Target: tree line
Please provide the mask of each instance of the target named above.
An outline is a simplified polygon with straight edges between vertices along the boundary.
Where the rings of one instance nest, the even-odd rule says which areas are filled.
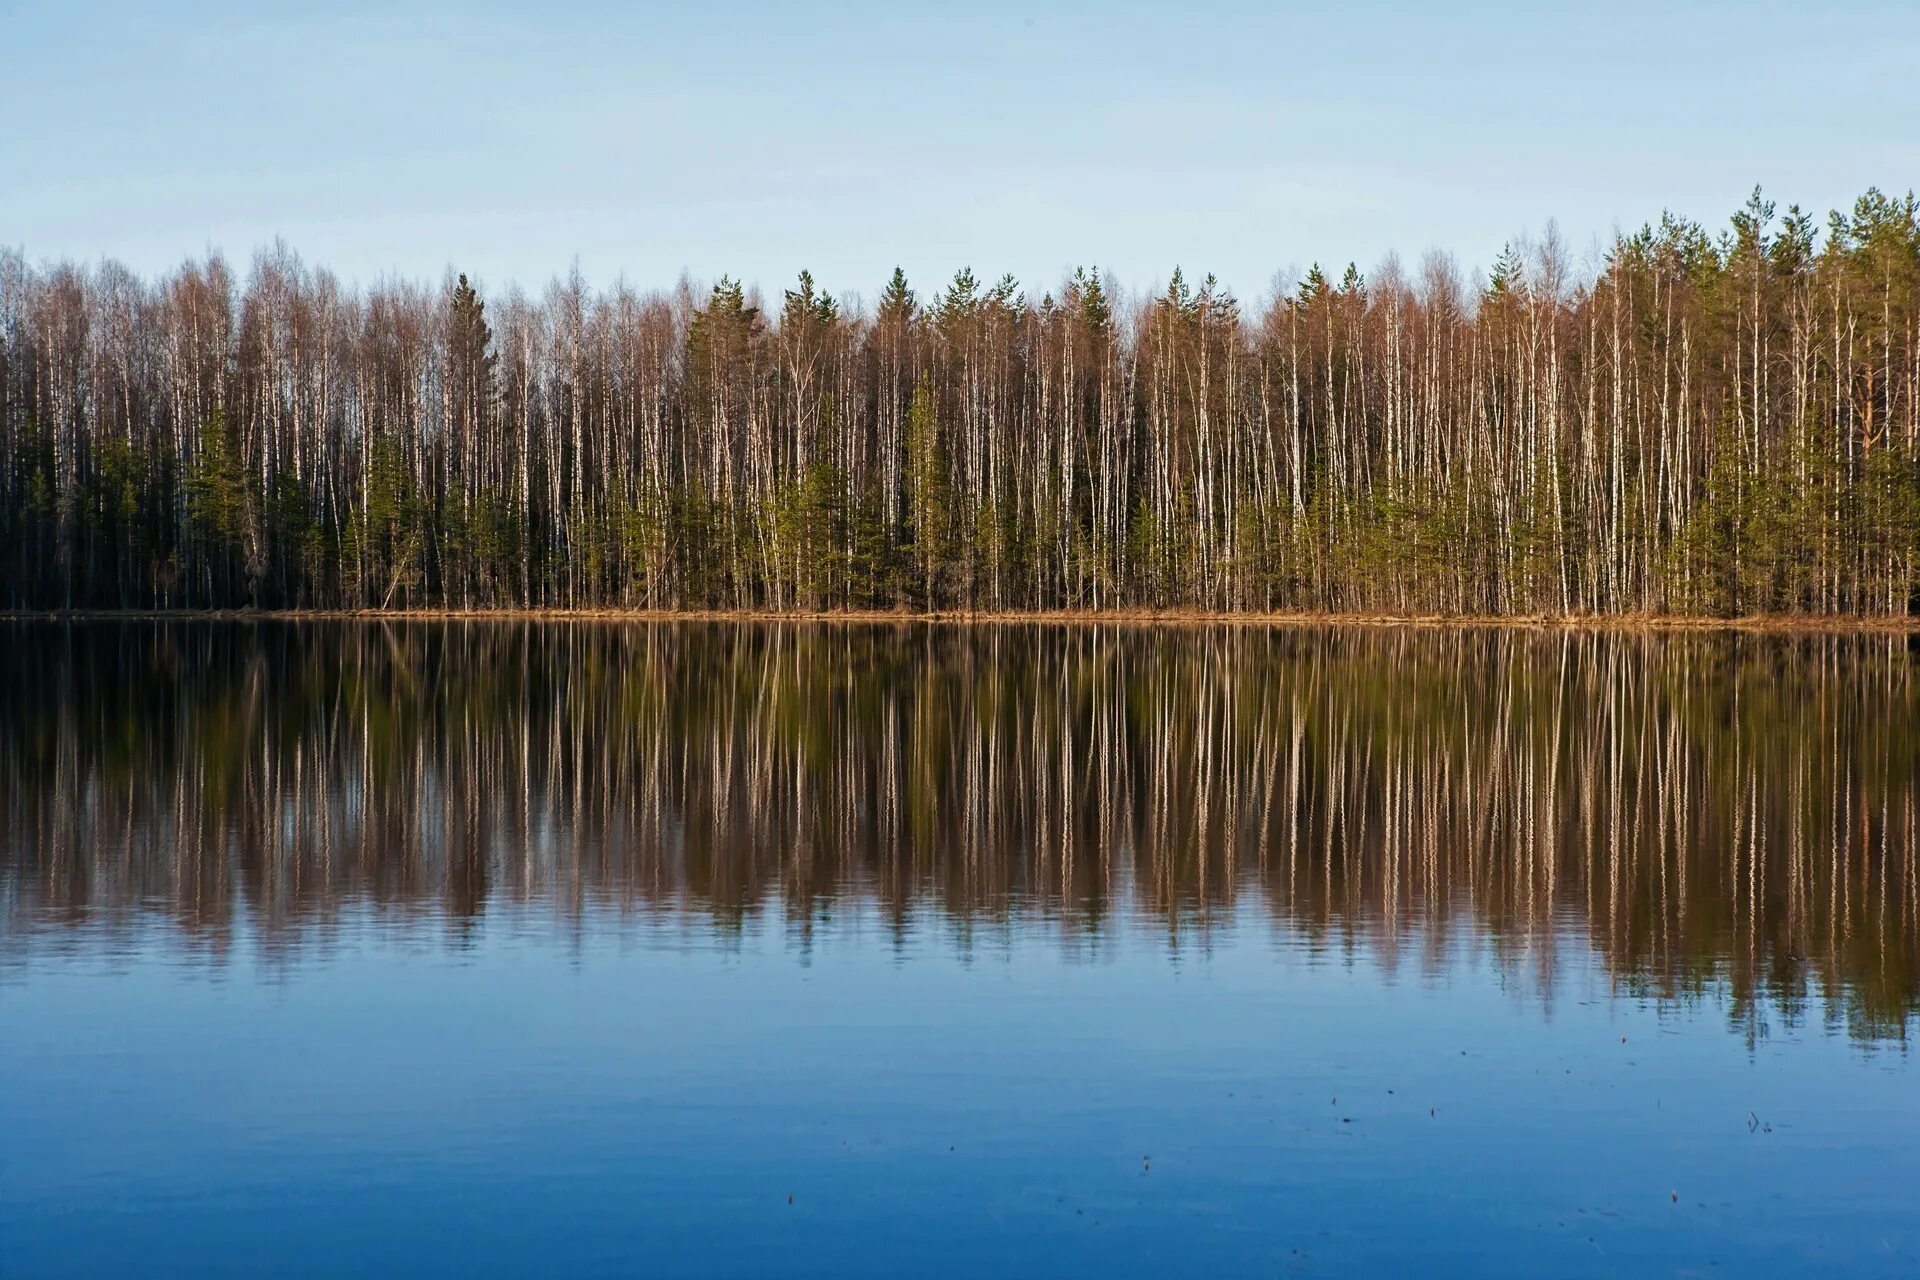
[[[0,603],[8,607],[570,607],[965,610],[1154,608],[1478,614],[1687,613],[1911,614],[1920,590],[1920,203],[1872,190],[1824,222],[1755,194],[1718,234],[1674,215],[1615,240],[1582,271],[1555,234],[1507,249],[1484,278],[1468,278],[1444,255],[1328,274],[1317,265],[1251,307],[1210,276],[1134,297],[1093,268],[1040,293],[964,271],[922,296],[897,269],[870,307],[834,298],[805,273],[772,304],[730,277],[705,290],[590,289],[576,270],[533,297],[514,287],[488,299],[464,276],[351,289],[280,244],[257,255],[243,281],[215,254],[148,282],[115,262],[38,264],[0,252]]]

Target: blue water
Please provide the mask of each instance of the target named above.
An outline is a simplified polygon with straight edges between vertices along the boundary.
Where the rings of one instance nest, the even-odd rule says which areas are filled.
[[[1097,901],[1025,888],[961,895],[967,868],[939,865],[898,895],[876,888],[871,862],[802,887],[802,847],[729,846],[729,857],[771,869],[742,909],[701,870],[682,814],[657,866],[632,832],[566,809],[490,846],[486,892],[450,895],[446,858],[395,869],[444,832],[453,770],[406,791],[411,823],[380,828],[390,860],[310,886],[318,818],[252,826],[234,815],[263,804],[180,764],[229,686],[192,663],[196,717],[162,716],[172,747],[134,753],[174,780],[175,818],[127,805],[146,838],[115,824],[108,766],[78,745],[107,735],[60,693],[67,793],[12,805],[0,957],[0,1269],[6,1275],[577,1274],[1916,1275],[1920,1260],[1920,1086],[1901,1009],[1864,1016],[1845,990],[1887,980],[1835,965],[1795,999],[1747,993],[1737,945],[1699,941],[1659,962],[1622,961],[1584,890],[1556,884],[1540,917],[1520,924],[1482,901],[1497,869],[1447,894],[1392,889],[1393,913],[1339,892],[1281,899],[1241,862],[1221,886],[1166,895],[1111,846]],[[1915,917],[1904,861],[1891,856],[1857,886],[1904,941]],[[1833,911],[1856,936],[1832,954],[1904,968],[1910,951],[1863,946],[1852,915],[1823,889],[1798,906],[1763,892],[1760,910]],[[282,777],[259,760],[320,740],[277,732],[268,717],[237,730],[244,777]],[[1700,851],[1682,920],[1709,913],[1724,849]],[[301,749],[301,776],[354,812],[360,785]],[[570,880],[530,848],[602,868]],[[271,828],[283,842],[273,857],[242,847]],[[179,808],[221,807],[204,831]],[[1187,822],[1176,849],[1215,839]],[[36,704],[16,699],[5,712],[26,725]]]

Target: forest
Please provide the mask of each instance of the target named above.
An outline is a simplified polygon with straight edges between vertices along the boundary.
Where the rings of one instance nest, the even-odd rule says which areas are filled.
[[[39,263],[0,251],[0,607],[18,610],[552,608],[802,611],[1166,610],[1464,615],[1910,615],[1920,608],[1920,203],[1873,189],[1826,220],[1755,194],[1720,231],[1669,214],[1577,263],[1556,232],[1509,246],[1487,273],[1468,276],[1450,257],[1298,273],[1255,304],[1181,271],[1141,296],[1089,266],[1042,290],[964,270],[922,291],[896,270],[871,304],[831,295],[805,271],[775,302],[733,279],[656,291],[589,287],[576,270],[540,291],[485,294],[463,275],[350,287],[276,242],[240,276],[215,253],[149,282],[114,261]]]

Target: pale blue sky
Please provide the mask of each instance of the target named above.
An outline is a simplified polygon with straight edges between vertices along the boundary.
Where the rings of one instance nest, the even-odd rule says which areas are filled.
[[[511,279],[536,287],[577,257],[589,280],[658,284],[731,272],[772,289],[806,265],[831,289],[872,295],[897,261],[924,290],[963,264],[1047,289],[1076,262],[1098,262],[1135,287],[1210,269],[1251,298],[1285,267],[1449,249],[1467,266],[1488,263],[1505,240],[1556,219],[1576,254],[1668,207],[1719,225],[1754,184],[1823,212],[1873,184],[1903,191],[1920,180],[1920,3],[1731,4],[924,6],[905,3],[378,5],[0,3],[0,239],[34,258],[114,256],[149,274],[215,245],[240,264],[276,234],[350,281],[464,268],[496,287]]]

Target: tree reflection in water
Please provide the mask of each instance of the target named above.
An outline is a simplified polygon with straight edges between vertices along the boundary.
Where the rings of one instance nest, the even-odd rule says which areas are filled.
[[[1905,1040],[1920,962],[1915,793],[1920,770],[1920,688],[1909,638],[1541,631],[673,623],[211,622],[6,623],[0,679],[0,963],[22,965],[66,927],[134,931],[160,922],[215,961],[237,942],[291,952],[334,944],[339,919],[361,909],[462,934],[508,907],[575,931],[625,916],[691,917],[723,933],[775,908],[802,934],[838,904],[877,913],[901,933],[1046,925],[1095,943],[1121,920],[1162,930],[1178,945],[1256,913],[1312,944],[1439,966],[1456,942],[1483,944],[1539,991],[1551,990],[1557,948],[1591,946],[1622,991],[1659,1000],[1723,999],[1745,1033],[1812,1016],[1863,1041]]]

